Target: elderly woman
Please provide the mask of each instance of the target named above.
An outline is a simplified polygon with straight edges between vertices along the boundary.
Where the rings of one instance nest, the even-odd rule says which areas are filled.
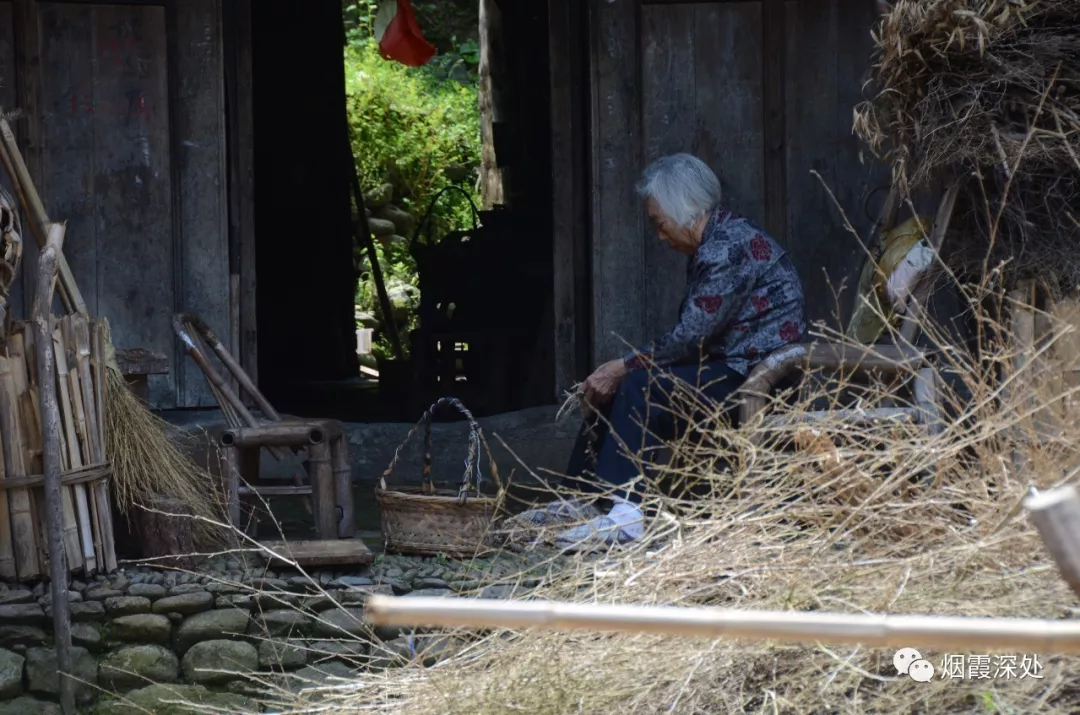
[[[772,351],[799,340],[805,331],[804,300],[801,284],[790,258],[776,242],[749,219],[737,216],[721,205],[721,187],[716,175],[704,162],[686,153],[661,158],[647,168],[637,188],[662,243],[689,257],[687,290],[675,327],[655,341],[599,366],[584,382],[584,395],[606,418],[584,426],[567,471],[568,482],[596,492],[596,483],[583,480],[590,430],[597,439],[595,477],[608,486],[606,500],[589,501],[562,499],[520,515],[525,522],[540,525],[580,523],[559,535],[556,543],[565,548],[602,546],[631,541],[643,535],[639,465],[632,452],[656,448],[674,427],[671,399],[675,382],[688,383],[702,398],[722,403],[734,394],[752,368]]]

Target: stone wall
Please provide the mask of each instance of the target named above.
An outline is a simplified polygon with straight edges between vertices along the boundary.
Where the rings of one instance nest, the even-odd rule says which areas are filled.
[[[296,571],[275,571],[228,556],[205,562],[197,572],[184,573],[139,567],[87,582],[74,581],[70,593],[78,703],[82,712],[92,715],[139,715],[150,712],[168,715],[187,711],[161,701],[202,703],[211,711],[259,712],[258,701],[266,702],[266,684],[289,691],[316,683],[415,661],[427,664],[452,650],[454,643],[439,636],[393,628],[371,628],[362,622],[363,605],[371,594],[509,597],[517,589],[535,587],[551,565],[551,554],[531,551],[463,562],[387,555],[375,567],[344,571],[318,571],[305,576]],[[56,658],[52,645],[50,597],[44,583],[33,587],[0,587],[0,715],[59,715]]]

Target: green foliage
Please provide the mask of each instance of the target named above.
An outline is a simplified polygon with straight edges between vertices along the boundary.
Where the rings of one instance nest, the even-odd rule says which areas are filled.
[[[480,199],[475,187],[476,169],[480,162],[480,118],[475,84],[465,84],[437,76],[424,68],[411,68],[382,59],[373,42],[351,45],[346,52],[346,83],[348,112],[353,135],[353,151],[358,159],[365,193],[389,182],[394,188],[394,203],[421,218],[438,192],[452,183],[461,183],[477,203]],[[448,230],[468,226],[472,218],[467,203],[454,192],[441,199],[433,215],[434,236],[438,237]]]
[[[470,13],[474,34],[459,41],[457,33],[448,36],[452,51],[442,52],[422,68],[410,68],[382,58],[372,37],[376,2],[346,3],[343,8],[348,39],[345,55],[347,106],[353,146],[365,195],[388,182],[393,188],[393,203],[422,220],[436,195],[447,186],[458,184],[478,205],[480,200],[476,183],[481,147],[476,71],[479,51],[475,38],[476,12]],[[416,266],[405,244],[377,244],[376,250],[392,301],[400,306],[404,301],[404,286],[417,287]],[[431,212],[430,227],[423,230],[423,239],[437,239],[450,230],[472,226],[471,207],[459,191],[445,192]],[[355,300],[359,309],[382,317],[369,262],[365,253]],[[436,3],[413,3],[426,36],[429,26],[421,13],[437,11]],[[391,355],[385,334],[380,334],[372,347],[377,358]],[[416,312],[409,309],[407,323],[398,326],[406,349],[408,331],[416,328]]]

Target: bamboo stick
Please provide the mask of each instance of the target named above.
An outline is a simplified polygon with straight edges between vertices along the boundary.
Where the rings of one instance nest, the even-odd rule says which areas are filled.
[[[336,496],[329,444],[324,441],[308,447],[308,462],[312,492],[314,499],[315,525],[318,538],[324,540],[332,540],[338,538],[338,522],[336,506]]]
[[[13,349],[19,347],[23,350],[22,369],[26,390],[20,393],[21,424],[25,426],[28,451],[25,466],[33,474],[43,474],[41,422],[38,418],[36,378],[32,326],[26,323],[19,323],[19,329],[23,344],[19,346],[9,344],[9,354],[14,357]],[[44,500],[43,493],[31,488],[30,495],[35,520],[34,524],[39,554],[43,570],[49,568],[49,564]],[[17,389],[19,389],[18,360],[15,367]],[[70,552],[68,558],[69,566],[72,562]],[[65,523],[65,549],[66,547],[66,521]]]
[[[40,400],[43,410],[43,458],[45,483],[43,488],[47,506],[53,621],[61,706],[64,715],[75,715],[71,648],[72,642],[70,614],[68,599],[69,573],[62,544],[63,530],[61,495],[61,477],[62,467],[59,445],[60,432],[56,385],[53,379],[53,359],[50,323],[53,288],[65,230],[65,224],[53,224],[49,230],[48,240],[40,255],[37,291],[33,306],[33,321],[38,366],[45,379],[40,380]]]
[[[58,405],[66,439],[67,469],[77,469],[83,466],[73,413],[74,409],[69,389],[69,372],[66,359],[66,349],[60,328],[54,328],[52,341],[56,368],[56,378],[58,390]],[[85,485],[74,486],[75,502],[86,574],[95,573],[98,567],[92,530],[92,518]]]
[[[14,546],[12,538],[11,519],[9,512],[9,500],[6,490],[0,496],[0,577],[7,581],[15,581],[18,573]],[[3,452],[7,452],[6,445]]]
[[[91,455],[90,438],[82,390],[77,369],[77,357],[75,349],[75,341],[70,316],[65,316],[57,322],[63,340],[64,354],[64,363],[68,369],[67,377],[68,381],[69,398],[72,404],[75,432],[78,439],[80,459],[83,465],[91,464]]]
[[[35,474],[44,472],[43,452],[43,426],[42,413],[39,398],[40,383],[37,368],[35,337],[33,330],[25,333],[26,363],[31,418],[26,422],[32,448],[35,455],[31,468]],[[71,487],[63,486],[61,492],[64,548],[69,568],[76,570],[81,569],[85,566],[79,534],[79,527],[75,507],[75,498]],[[45,519],[41,519],[42,524],[47,523]],[[44,502],[39,506],[44,509]]]
[[[0,355],[0,433],[3,439],[3,460],[4,476],[26,476],[25,463],[26,448],[18,414],[17,391],[11,368],[13,358]],[[27,489],[13,489],[8,492],[7,499],[9,508],[14,552],[19,580],[29,580],[41,576],[41,567],[34,532],[34,515]]]
[[[64,361],[68,369],[68,389],[73,411],[76,435],[79,441],[79,453],[82,466],[92,464],[89,428],[81,382],[78,371],[74,332],[70,314],[61,318],[59,322],[60,332],[64,342]],[[100,508],[92,488],[87,490],[88,505],[91,517],[92,539],[96,561],[99,567],[104,567],[104,554],[102,549],[103,535]]]
[[[339,538],[354,538],[356,534],[356,528],[352,481],[352,472],[348,459],[348,442],[344,434],[335,437],[331,440],[330,447],[334,482],[336,506],[340,511],[338,534]]]
[[[103,457],[107,458],[107,425],[105,409],[105,396],[107,392],[107,386],[105,372],[105,323],[101,320],[94,320],[92,326],[91,355],[91,363],[95,394],[97,418],[99,426]]]
[[[97,465],[106,462],[101,416],[98,411],[100,404],[95,388],[91,358],[91,330],[89,321],[83,316],[77,314],[70,317],[75,347],[77,371],[82,392],[82,401],[85,409],[90,449],[89,460],[91,464]],[[104,568],[110,572],[117,568],[112,515],[107,482],[102,479],[91,486],[92,499],[96,505],[100,528],[100,545],[103,556]]]
[[[1031,653],[1080,653],[1080,622],[1058,620],[777,611],[751,611],[731,609],[593,604],[486,599],[406,598],[372,595],[366,605],[366,620],[372,624],[416,627],[531,628],[653,634],[681,637],[724,637],[814,644],[824,642],[859,644],[868,647],[901,647],[985,650],[1016,649]]]

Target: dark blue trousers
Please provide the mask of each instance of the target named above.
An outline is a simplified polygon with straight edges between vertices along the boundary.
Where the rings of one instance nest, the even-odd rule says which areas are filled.
[[[712,414],[723,404],[730,417],[734,417],[735,401],[729,400],[745,378],[722,362],[704,362],[700,364],[664,368],[633,370],[625,376],[614,398],[603,411],[603,419],[596,415],[584,423],[576,441],[563,483],[568,487],[585,492],[609,492],[614,496],[640,504],[641,496],[639,486],[632,484],[642,474],[636,454],[646,463],[655,458],[656,448],[679,435],[679,431],[686,428],[688,419],[695,421]]]

